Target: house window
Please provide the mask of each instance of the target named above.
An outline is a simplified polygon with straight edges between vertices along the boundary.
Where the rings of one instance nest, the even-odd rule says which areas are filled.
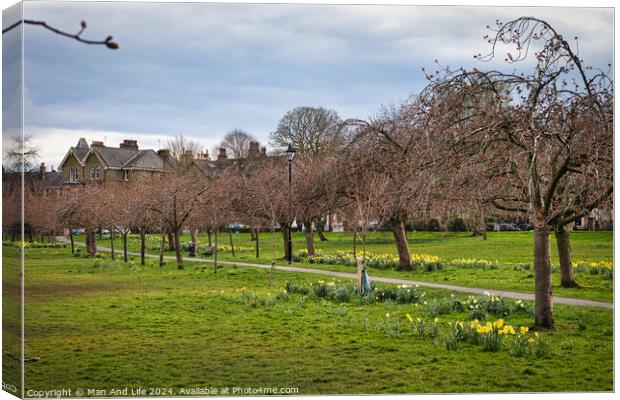
[[[95,179],[95,166],[91,166],[89,167],[90,177],[91,179]]]
[[[100,168],[98,165],[95,169],[95,179],[100,179]]]
[[[78,181],[79,177],[78,172],[78,168],[76,167],[70,167],[69,181],[74,182]]]
[[[129,171],[127,170],[122,171],[124,172],[124,179],[125,181],[129,181]]]

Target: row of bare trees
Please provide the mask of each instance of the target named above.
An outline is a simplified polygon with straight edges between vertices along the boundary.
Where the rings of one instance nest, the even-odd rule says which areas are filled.
[[[315,229],[322,238],[323,217],[337,213],[344,217],[362,246],[362,269],[368,233],[380,224],[393,232],[401,270],[413,270],[405,224],[412,216],[426,220],[434,216],[463,213],[476,216],[478,226],[484,231],[484,215],[494,210],[527,218],[534,226],[533,254],[535,273],[535,323],[540,329],[553,327],[549,234],[555,232],[561,267],[561,284],[565,287],[577,287],[572,267],[569,226],[596,208],[610,205],[613,188],[613,81],[608,72],[588,68],[565,39],[544,21],[528,17],[497,24],[488,40],[492,47],[490,54],[476,56],[483,61],[493,60],[500,45],[512,49],[505,61],[511,63],[534,58],[533,71],[516,74],[494,70],[438,68],[434,73],[427,73],[428,87],[395,106],[381,108],[375,117],[342,121],[334,110],[301,106],[286,113],[270,138],[277,155],[291,142],[296,148],[293,185],[289,191],[285,156],[276,156],[231,165],[207,175],[168,174],[157,182],[134,183],[128,186],[70,189],[54,200],[30,199],[46,207],[31,207],[31,225],[42,232],[85,228],[88,254],[96,253],[95,230],[106,226],[110,231],[112,249],[115,231],[123,236],[123,257],[127,260],[127,233],[140,233],[143,264],[146,233],[161,233],[161,262],[167,236],[176,252],[177,268],[183,268],[180,235],[185,228],[192,232],[205,231],[215,236],[214,257],[217,269],[217,245],[221,230],[233,222],[250,226],[259,257],[261,231],[281,232],[284,257],[288,257],[288,229],[282,229],[296,221],[304,226],[307,253],[315,254]],[[241,131],[232,131],[222,143],[241,159],[254,138]],[[272,255],[274,262],[277,255],[275,240]],[[176,152],[185,153],[183,145]],[[40,210],[54,210],[51,215]]]

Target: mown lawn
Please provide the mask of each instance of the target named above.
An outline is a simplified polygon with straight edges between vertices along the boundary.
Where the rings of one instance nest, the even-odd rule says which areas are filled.
[[[447,283],[464,286],[531,292],[534,287],[533,271],[513,266],[517,263],[532,263],[532,232],[489,232],[487,240],[464,233],[426,232],[408,233],[411,253],[435,255],[446,261],[463,258],[497,261],[503,266],[497,269],[468,269],[449,267],[439,271],[404,272],[391,270],[369,270],[370,275],[397,277],[423,281]],[[280,234],[263,233],[260,237],[260,250],[258,259],[255,253],[255,242],[251,241],[249,234],[241,233],[231,235],[236,249],[235,256],[229,251],[230,241],[228,233],[220,233],[220,244],[226,247],[218,253],[221,260],[271,263],[275,249],[276,262],[283,262],[282,238]],[[577,231],[572,233],[573,261],[613,261],[613,232],[587,232]],[[579,289],[565,289],[559,287],[559,272],[553,272],[554,295],[612,302],[613,298],[613,280],[586,272],[578,274],[578,281],[583,287]],[[353,234],[327,232],[328,241],[316,241],[317,248],[325,255],[341,250],[349,251],[353,249]],[[371,235],[368,245],[368,252],[397,254],[392,235],[388,232],[376,232]],[[337,271],[353,271],[354,267],[328,264],[310,264],[306,262],[294,262],[292,266],[306,266]],[[159,235],[151,235],[147,241],[147,253],[157,253],[159,248]],[[303,233],[295,233],[294,238],[294,251],[305,248],[305,239]],[[128,249],[133,252],[139,251],[138,236],[130,235]],[[559,263],[553,234],[551,238],[552,263]],[[208,243],[207,234],[200,234],[199,239],[202,250]],[[116,250],[122,250],[121,238],[117,237],[115,242]],[[109,247],[109,240],[105,235],[99,244]],[[182,235],[182,243],[190,243],[189,235]],[[82,241],[84,237],[78,236],[76,240]],[[175,253],[167,251],[167,256]]]
[[[38,360],[26,363],[26,390],[42,390],[65,387],[103,389],[134,387],[185,388],[203,386],[226,387],[296,387],[300,394],[545,391],[609,391],[613,389],[613,316],[610,310],[564,306],[555,306],[556,331],[540,333],[550,347],[545,357],[515,357],[508,352],[508,342],[496,353],[484,352],[478,344],[465,342],[456,350],[447,350],[444,343],[450,322],[471,319],[468,312],[450,312],[439,316],[440,335],[438,339],[417,337],[404,315],[409,314],[432,322],[432,303],[467,297],[446,291],[423,289],[426,304],[362,303],[354,297],[345,302],[317,298],[312,294],[282,294],[286,280],[303,286],[325,277],[276,271],[269,288],[267,271],[247,267],[223,266],[216,275],[203,263],[188,264],[185,270],[179,271],[170,263],[160,269],[152,260],[146,267],[103,259],[71,257],[67,249],[28,249],[26,256],[26,357]],[[532,324],[531,314],[516,313],[505,317],[506,323],[518,326]]]

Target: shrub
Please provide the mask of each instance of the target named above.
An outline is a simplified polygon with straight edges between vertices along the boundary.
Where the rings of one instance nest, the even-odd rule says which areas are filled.
[[[345,285],[341,285],[337,286],[334,292],[335,301],[336,300],[342,303],[349,302],[353,296],[355,292],[355,286],[347,284]]]
[[[438,318],[434,318],[433,322],[428,324],[428,336],[432,338],[438,338],[439,336],[439,320]]]
[[[539,336],[537,332],[534,334],[536,338],[530,338],[529,341],[532,347],[532,351],[533,355],[537,358],[546,358],[549,352],[549,346],[546,340]]]
[[[476,308],[471,310],[469,315],[472,320],[482,320],[486,319],[487,315],[485,311],[478,308]]]
[[[468,333],[466,329],[465,323],[462,321],[458,321],[454,323],[449,323],[450,328],[444,343],[447,350],[457,350],[459,343],[466,341],[468,337]]]
[[[321,280],[317,282],[312,284],[312,290],[315,296],[319,298],[328,298],[326,299],[332,298],[335,291],[335,282],[326,282]]]
[[[289,297],[289,296],[286,290],[285,291],[279,292],[276,294],[275,299],[279,301],[287,301],[288,303]]]
[[[480,334],[479,341],[482,345],[483,350],[487,352],[496,352],[500,350],[502,343],[502,339],[503,337],[496,332],[492,331],[488,333]]]
[[[314,256],[309,256],[306,248],[296,252],[293,256],[293,260],[297,262],[307,261],[311,263],[342,265],[356,266],[357,262],[351,251],[337,251],[332,254],[323,254],[317,249]],[[397,269],[399,265],[399,259],[397,255],[386,253],[380,254],[367,252],[365,256],[365,265],[370,268],[382,270],[391,269]],[[411,254],[411,262],[413,266],[430,271],[436,270],[442,268],[442,262],[438,257],[424,254]],[[362,256],[358,252],[358,258]]]
[[[292,294],[296,293],[304,295],[308,295],[310,291],[310,289],[306,286],[300,285],[286,281],[285,284],[285,288],[286,292]]]
[[[449,314],[453,311],[453,307],[454,301],[450,298],[443,298],[439,300],[437,298],[427,305],[429,312],[430,316],[436,316]]]
[[[512,345],[509,351],[510,354],[516,357],[524,357],[528,354],[529,350],[529,345],[528,340],[529,338],[525,335],[519,335],[515,340]]]
[[[464,232],[468,230],[467,225],[464,219],[460,217],[455,218],[449,222],[448,226],[448,230],[452,232]]]
[[[418,317],[414,319],[410,314],[406,314],[406,318],[410,321],[411,327],[417,335],[417,336],[422,337],[420,338],[425,337],[426,333],[426,325],[424,321],[419,317]]]
[[[438,220],[434,218],[432,219],[430,219],[426,225],[426,227],[428,231],[440,231],[440,228],[441,226]]]
[[[387,334],[394,337],[400,337],[402,332],[402,324],[400,319],[390,315],[388,312],[385,319],[380,319],[376,326],[376,330]]]
[[[373,289],[374,299],[379,302],[392,301],[401,304],[410,304],[419,303],[424,296],[424,293],[419,291],[418,287],[413,287],[409,285],[401,285],[399,286],[377,287]]]

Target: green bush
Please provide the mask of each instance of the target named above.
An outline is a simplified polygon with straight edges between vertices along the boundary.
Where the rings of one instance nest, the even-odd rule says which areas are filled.
[[[300,285],[286,281],[285,284],[285,289],[288,293],[292,294],[299,293],[297,294],[307,295],[310,293],[310,289],[306,286]]]
[[[464,219],[460,217],[456,217],[449,222],[448,226],[448,230],[452,232],[464,232],[468,230],[467,225]]]
[[[340,285],[336,286],[334,293],[335,300],[342,303],[349,302],[355,293],[356,290],[354,285],[344,284],[346,285]]]

